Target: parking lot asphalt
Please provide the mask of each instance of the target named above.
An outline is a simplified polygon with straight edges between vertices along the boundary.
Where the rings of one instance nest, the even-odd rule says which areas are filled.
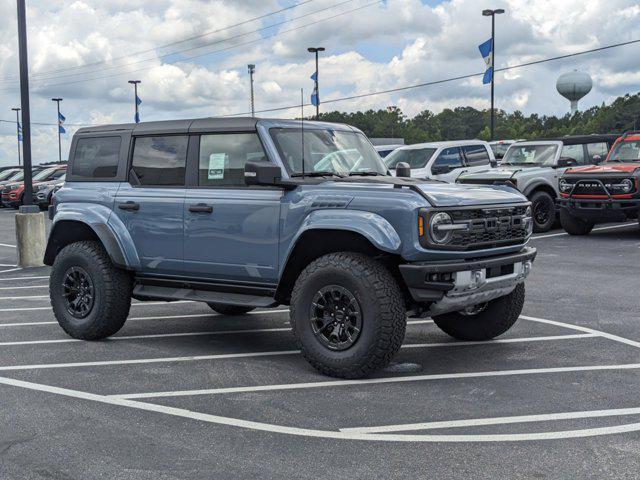
[[[473,344],[452,341],[427,319],[410,319],[405,343],[391,367],[369,379],[349,381],[327,378],[315,372],[298,353],[290,332],[286,306],[233,318],[214,314],[206,305],[187,302],[134,302],[127,325],[111,340],[81,343],[66,336],[55,321],[48,300],[48,268],[17,270],[12,210],[1,210],[0,215],[0,479],[425,478],[449,479],[638,478],[637,466],[640,453],[640,315],[638,307],[640,248],[640,229],[636,223],[603,226],[586,237],[569,237],[558,229],[530,240],[540,250],[529,280],[523,316],[512,329],[496,341]]]

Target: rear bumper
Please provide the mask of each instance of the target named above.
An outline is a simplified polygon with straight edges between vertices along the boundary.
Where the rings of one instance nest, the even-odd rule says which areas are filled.
[[[623,221],[632,218],[636,218],[640,209],[640,198],[624,199],[617,199],[613,197],[608,198],[594,199],[587,199],[571,197],[561,197],[557,200],[560,208],[566,209],[572,216],[590,221],[594,223],[600,223],[616,221]]]
[[[434,262],[400,265],[400,271],[412,297],[417,303],[428,304],[427,314],[436,315],[461,310],[467,307],[495,299],[507,295],[528,276],[537,253],[536,248],[526,247],[517,253],[469,261]]]

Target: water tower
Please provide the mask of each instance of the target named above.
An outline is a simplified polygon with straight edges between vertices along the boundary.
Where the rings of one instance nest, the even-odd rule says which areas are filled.
[[[579,100],[591,91],[593,84],[591,77],[586,73],[575,71],[562,74],[558,79],[556,83],[556,88],[559,93],[570,101],[570,109],[572,115],[578,111],[578,100]]]

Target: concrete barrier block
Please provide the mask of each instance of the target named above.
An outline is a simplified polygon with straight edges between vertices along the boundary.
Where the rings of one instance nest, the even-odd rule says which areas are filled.
[[[18,259],[17,263],[19,267],[35,267],[44,265],[43,260],[46,246],[45,223],[44,215],[41,211],[37,213],[18,213],[15,215],[16,227],[16,237],[17,253]]]

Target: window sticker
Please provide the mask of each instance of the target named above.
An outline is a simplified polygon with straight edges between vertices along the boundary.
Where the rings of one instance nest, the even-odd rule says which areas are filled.
[[[224,178],[224,171],[228,156],[226,153],[214,153],[209,156],[208,177],[209,180],[220,180]]]

